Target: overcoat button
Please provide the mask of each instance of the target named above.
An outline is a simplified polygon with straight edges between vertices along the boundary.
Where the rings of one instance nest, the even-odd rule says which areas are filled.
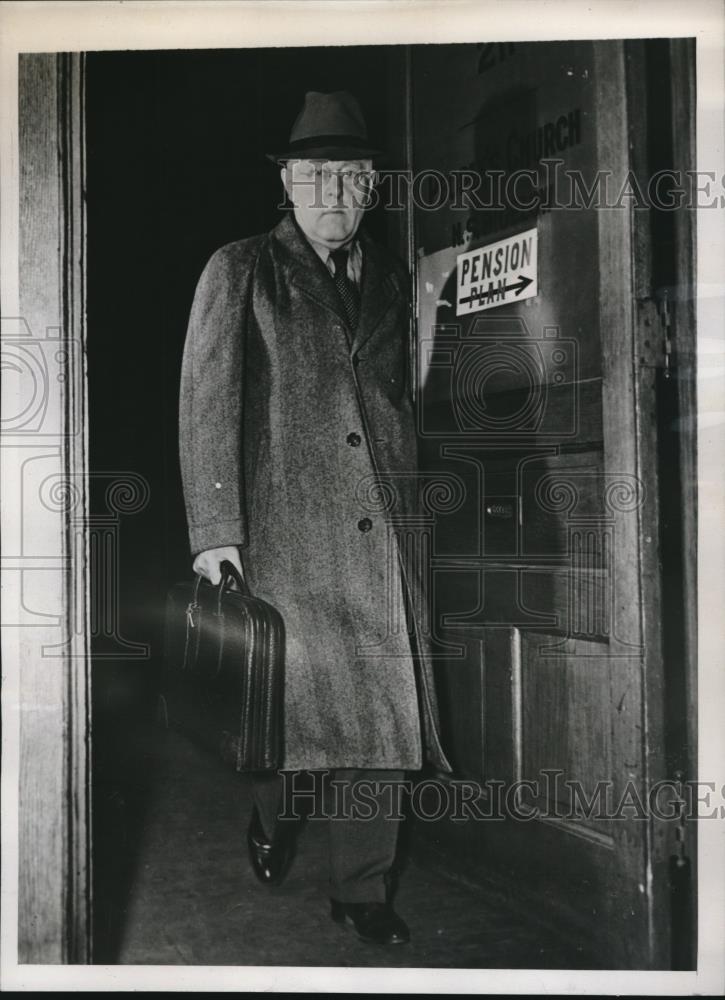
[[[365,517],[358,522],[358,528],[361,532],[365,533],[371,530],[372,526],[372,522],[369,518]]]
[[[361,436],[355,432],[351,432],[347,437],[347,442],[350,446],[355,447],[359,446],[361,442]]]

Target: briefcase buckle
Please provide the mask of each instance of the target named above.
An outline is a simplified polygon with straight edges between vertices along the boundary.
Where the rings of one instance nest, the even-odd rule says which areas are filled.
[[[187,626],[192,629],[196,627],[196,624],[194,620],[194,613],[200,610],[200,605],[194,601],[193,601],[188,604],[186,610],[187,622]]]

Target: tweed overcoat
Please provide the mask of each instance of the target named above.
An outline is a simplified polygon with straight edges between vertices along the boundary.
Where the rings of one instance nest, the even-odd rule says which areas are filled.
[[[183,358],[180,403],[180,457],[192,553],[224,545],[239,545],[251,591],[275,605],[284,617],[286,632],[284,769],[357,768],[418,769],[426,757],[440,770],[451,770],[440,743],[428,640],[421,625],[425,604],[423,573],[401,536],[413,537],[417,507],[416,442],[410,387],[408,278],[398,261],[360,232],[363,255],[360,321],[351,331],[332,279],[290,214],[272,232],[226,245],[212,256],[197,285]],[[413,641],[406,625],[406,606],[413,609]]]

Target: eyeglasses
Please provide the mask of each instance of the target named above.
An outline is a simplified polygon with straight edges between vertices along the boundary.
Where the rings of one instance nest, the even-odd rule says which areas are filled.
[[[340,170],[333,170],[326,164],[303,163],[297,162],[293,168],[293,180],[326,184],[333,178],[341,180],[344,187],[349,188],[359,187],[368,188],[373,185],[375,177],[375,171],[351,168],[344,168]]]

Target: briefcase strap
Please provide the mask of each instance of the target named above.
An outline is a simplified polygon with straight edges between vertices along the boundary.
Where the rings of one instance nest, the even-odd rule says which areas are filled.
[[[220,567],[221,573],[221,581],[219,587],[219,594],[218,601],[220,608],[223,595],[229,588],[232,581],[234,582],[243,596],[248,597],[252,597],[247,583],[243,568],[241,574],[230,560],[223,560]]]
[[[244,573],[240,573],[231,561],[225,559],[220,566],[221,578],[217,591],[217,614],[220,625],[220,638],[218,652],[217,673],[221,668],[224,640],[224,617],[222,609],[222,602],[225,594],[230,588],[232,583],[236,583],[239,592],[245,597],[252,597]],[[182,669],[187,669],[190,664],[189,660],[192,646],[194,664],[198,655],[201,630],[199,617],[195,620],[195,616],[202,610],[199,601],[199,590],[204,578],[197,573],[192,598],[186,609],[186,630],[184,654]]]

